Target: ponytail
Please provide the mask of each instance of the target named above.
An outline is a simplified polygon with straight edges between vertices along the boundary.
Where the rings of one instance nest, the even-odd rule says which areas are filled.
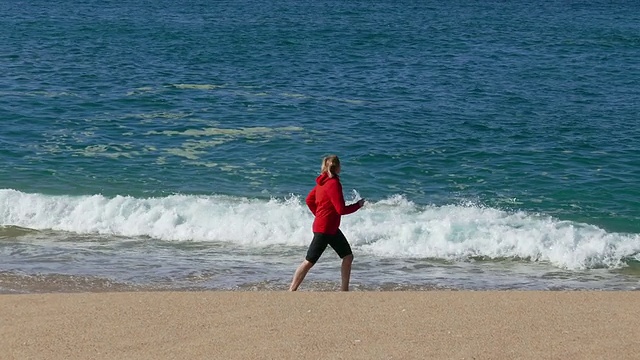
[[[333,178],[337,176],[336,172],[338,168],[339,166],[340,168],[340,161],[337,155],[331,155],[324,157],[322,164],[321,173],[328,173],[329,177]]]

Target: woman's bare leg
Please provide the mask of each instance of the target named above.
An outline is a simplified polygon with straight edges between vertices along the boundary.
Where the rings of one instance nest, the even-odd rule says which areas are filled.
[[[289,291],[296,291],[304,279],[309,270],[315,265],[307,260],[304,260],[301,264],[296,270],[293,277],[292,282],[290,286]]]
[[[349,286],[350,276],[353,259],[353,255],[347,255],[342,259],[341,272],[341,276],[342,280],[341,289],[343,291],[347,291],[349,290]]]

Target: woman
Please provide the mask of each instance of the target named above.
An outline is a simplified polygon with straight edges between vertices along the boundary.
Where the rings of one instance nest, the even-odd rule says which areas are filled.
[[[364,205],[365,200],[361,199],[356,203],[346,206],[342,191],[342,186],[338,176],[341,170],[339,158],[335,155],[331,155],[323,158],[321,173],[316,179],[316,185],[310,192],[306,199],[306,204],[314,215],[313,229],[314,237],[308,249],[305,259],[295,272],[289,291],[296,291],[308,272],[318,260],[329,244],[342,260],[341,271],[341,291],[348,291],[353,256],[349,243],[339,228],[341,216],[355,212]]]

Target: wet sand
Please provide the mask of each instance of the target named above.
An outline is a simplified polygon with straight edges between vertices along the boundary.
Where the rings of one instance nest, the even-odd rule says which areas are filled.
[[[386,359],[640,359],[640,292],[545,292],[529,291],[483,292],[453,291],[397,292],[214,292],[137,292],[0,295],[0,359]]]

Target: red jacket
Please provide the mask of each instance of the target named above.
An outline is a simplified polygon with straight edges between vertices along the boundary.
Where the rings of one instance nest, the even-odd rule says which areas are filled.
[[[316,185],[310,192],[306,199],[306,204],[315,216],[313,224],[313,232],[329,234],[336,234],[339,228],[341,219],[341,215],[351,214],[359,209],[360,205],[355,203],[346,207],[343,195],[342,186],[337,176],[332,178],[326,173],[323,173],[316,178]]]

